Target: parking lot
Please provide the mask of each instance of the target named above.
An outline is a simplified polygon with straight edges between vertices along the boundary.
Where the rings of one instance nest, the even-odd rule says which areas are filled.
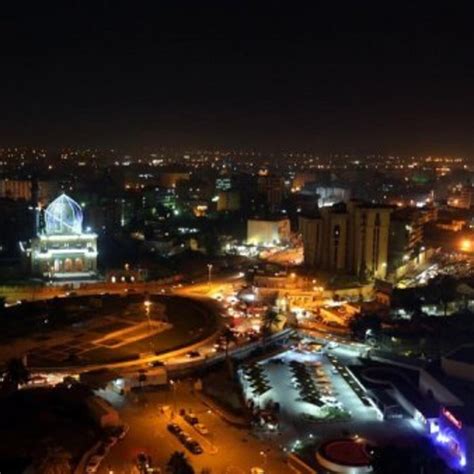
[[[271,359],[262,364],[270,389],[261,396],[253,394],[247,382],[246,387],[248,396],[254,398],[255,403],[262,407],[271,401],[280,404],[281,418],[291,420],[300,419],[308,415],[324,422],[324,411],[326,407],[334,407],[339,408],[345,412],[352,418],[359,420],[376,420],[378,416],[376,410],[372,407],[367,407],[351,386],[338,371],[325,353],[305,353],[291,350],[273,360]],[[291,367],[294,363],[304,364],[314,381],[318,395],[315,399],[316,403],[310,403],[303,398]]]

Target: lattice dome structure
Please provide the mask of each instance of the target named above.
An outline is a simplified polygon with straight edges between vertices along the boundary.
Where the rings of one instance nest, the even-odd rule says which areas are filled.
[[[45,230],[46,234],[82,234],[83,213],[80,205],[65,194],[63,194],[56,199],[45,209]]]

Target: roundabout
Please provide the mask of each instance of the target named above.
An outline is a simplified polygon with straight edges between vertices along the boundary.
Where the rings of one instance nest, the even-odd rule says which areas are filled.
[[[28,366],[34,369],[58,369],[75,368],[79,371],[94,367],[137,362],[144,358],[162,356],[197,345],[213,336],[220,328],[220,315],[203,301],[181,296],[132,294],[124,295],[99,295],[59,298],[21,304],[5,309],[0,320],[0,341],[0,363],[4,364],[11,357],[26,357]]]
[[[352,474],[367,474],[373,472],[371,465],[371,457],[368,451],[366,443],[360,439],[336,439],[327,441],[321,445],[316,453],[316,458],[319,464],[331,473]]]

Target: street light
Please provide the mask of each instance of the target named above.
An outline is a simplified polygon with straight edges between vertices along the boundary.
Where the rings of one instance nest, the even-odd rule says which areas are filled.
[[[263,466],[265,467],[267,464],[267,455],[264,451],[260,451],[260,454],[263,458]]]
[[[145,312],[147,317],[149,329],[149,330],[151,334],[151,326],[150,313],[152,302],[149,300],[147,298],[144,302]]]
[[[171,385],[172,399],[172,419],[174,419],[176,408],[176,402],[175,391],[176,385],[174,380],[170,379],[169,381],[170,387]]]
[[[208,272],[208,283],[210,286],[211,282],[212,274],[213,264],[207,264]]]

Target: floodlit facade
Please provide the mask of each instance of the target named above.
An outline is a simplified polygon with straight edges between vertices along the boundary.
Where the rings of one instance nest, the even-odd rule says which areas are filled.
[[[30,258],[32,274],[43,278],[58,279],[68,279],[94,277],[97,270],[97,235],[90,232],[83,232],[83,214],[81,206],[65,194],[56,198],[46,209],[38,211],[37,236],[31,241],[31,247],[27,252]]]
[[[299,216],[299,229],[303,238],[305,265],[316,268],[367,277],[385,279],[387,272],[388,243],[391,208],[386,206],[378,206],[366,204],[353,200],[347,204],[343,203],[321,209],[315,213]]]
[[[290,223],[288,218],[276,218],[274,219],[249,219],[247,222],[247,243],[251,245],[266,245],[270,246],[276,244],[289,241],[290,235]]]

